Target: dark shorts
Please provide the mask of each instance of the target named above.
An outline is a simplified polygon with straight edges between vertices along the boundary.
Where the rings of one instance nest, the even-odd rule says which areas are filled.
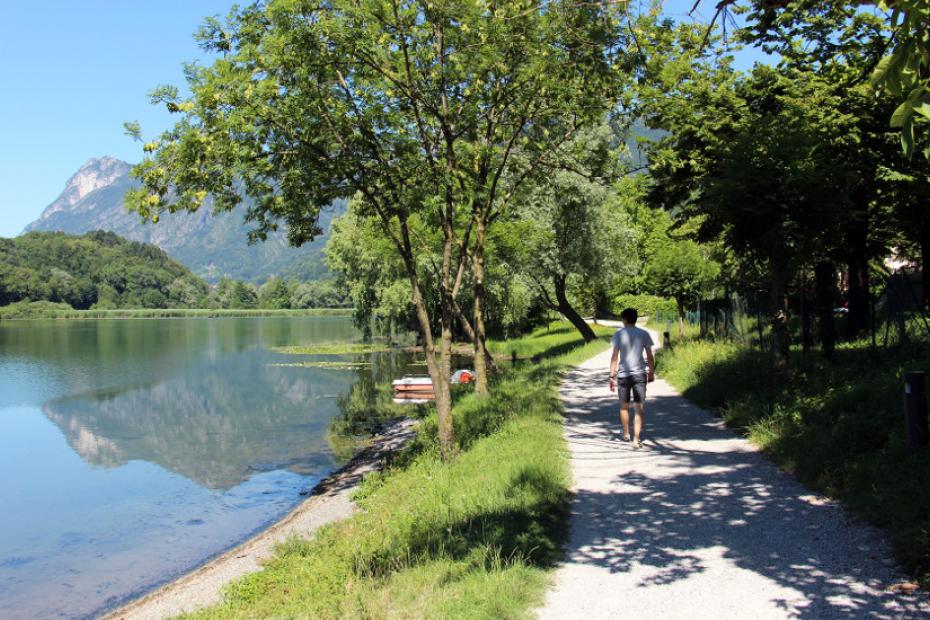
[[[646,395],[647,377],[645,373],[624,377],[618,377],[618,395],[621,402],[630,403],[632,394],[632,401],[636,403],[644,403]]]

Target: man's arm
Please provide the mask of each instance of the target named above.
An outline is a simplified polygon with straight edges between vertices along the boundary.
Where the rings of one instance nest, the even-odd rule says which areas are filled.
[[[645,349],[646,357],[648,368],[648,382],[651,382],[655,380],[655,365],[653,352],[651,346],[647,346]]]
[[[615,389],[617,369],[618,363],[619,351],[619,347],[613,347],[610,363],[610,370],[609,381],[611,392]]]

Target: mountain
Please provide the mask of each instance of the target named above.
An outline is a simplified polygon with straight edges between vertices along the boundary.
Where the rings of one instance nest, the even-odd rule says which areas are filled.
[[[289,247],[283,233],[271,234],[266,242],[248,246],[246,234],[250,226],[244,222],[245,205],[227,213],[214,214],[206,207],[194,214],[183,212],[162,215],[158,224],[143,223],[137,215],[126,211],[123,204],[123,196],[135,183],[129,176],[130,164],[111,157],[91,158],[68,180],[61,195],[44,210],[39,219],[28,225],[24,231],[57,231],[79,234],[94,230],[108,230],[128,239],[156,245],[204,279],[214,281],[226,276],[238,279],[261,282],[274,275],[305,280],[320,279],[328,274],[322,255],[331,220],[345,210],[345,203],[337,203],[322,210],[319,220],[325,233],[312,242],[300,248]]]

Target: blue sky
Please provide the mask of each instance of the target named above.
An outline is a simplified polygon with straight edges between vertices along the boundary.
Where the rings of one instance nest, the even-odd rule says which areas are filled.
[[[134,163],[141,158],[141,146],[123,134],[123,121],[139,120],[146,136],[158,134],[171,123],[168,113],[148,103],[147,93],[158,84],[183,84],[182,63],[204,57],[191,36],[204,16],[227,14],[231,0],[162,0],[158,2],[123,0],[55,0],[42,3],[6,2],[0,24],[0,68],[4,85],[0,106],[0,237],[15,236],[60,194],[66,180],[89,158],[109,155]],[[684,20],[693,0],[666,0],[665,12]],[[760,55],[752,51],[741,55],[739,66],[750,66]],[[712,15],[714,1],[702,0],[701,12],[706,20]]]

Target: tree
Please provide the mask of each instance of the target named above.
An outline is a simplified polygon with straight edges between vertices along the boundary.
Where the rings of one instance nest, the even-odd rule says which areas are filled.
[[[287,283],[283,278],[277,277],[272,277],[258,288],[258,306],[262,308],[273,309],[285,309],[290,308],[291,298],[291,290]]]
[[[464,1],[336,0],[322,5],[303,0],[267,0],[233,11],[225,24],[208,19],[198,36],[204,48],[223,55],[209,67],[188,66],[189,99],[181,101],[176,88],[158,88],[152,98],[182,116],[174,128],[146,147],[151,154],[133,170],[142,187],[127,195],[127,206],[155,221],[163,211],[196,210],[210,193],[217,209],[228,210],[240,202],[240,192],[252,197],[253,239],[262,239],[283,221],[290,242],[300,244],[319,234],[319,205],[358,194],[403,262],[436,396],[441,452],[447,460],[455,451],[449,385],[454,308],[469,261],[475,274],[476,340],[482,335],[483,239],[487,227],[551,150],[616,102],[618,78],[625,75],[624,21],[622,8],[612,3],[578,3],[566,0],[537,5]],[[425,305],[417,263],[420,250],[408,223],[416,216],[443,236],[441,260],[431,267],[440,302],[435,309]],[[436,363],[432,324],[438,314],[440,362]],[[476,358],[480,389],[486,380]]]
[[[788,364],[788,285],[797,269],[821,246],[827,243],[830,233],[823,223],[839,221],[838,213],[845,211],[853,177],[839,154],[852,123],[851,116],[843,112],[838,96],[822,78],[808,74],[802,76],[757,65],[752,74],[743,80],[724,66],[673,84],[673,97],[652,99],[649,121],[672,132],[654,150],[651,171],[655,180],[653,199],[667,207],[683,207],[682,216],[700,218],[699,239],[723,238],[737,254],[764,263],[768,280],[769,310],[774,342],[774,379],[784,378]]]
[[[654,294],[675,299],[678,309],[680,333],[683,337],[685,309],[695,307],[705,293],[711,288],[720,270],[719,265],[710,257],[707,249],[688,239],[674,240],[668,237],[666,243],[659,245],[655,253],[649,257],[644,270],[644,277],[648,290]]]
[[[711,26],[733,6],[740,12],[748,12],[749,31],[743,33],[751,41],[786,56],[793,56],[799,52],[816,57],[818,63],[829,62],[838,58],[871,74],[870,82],[877,99],[882,90],[898,99],[898,105],[886,117],[891,127],[899,129],[901,146],[909,159],[915,150],[922,150],[924,157],[930,159],[930,39],[926,36],[930,28],[930,14],[925,0],[871,0],[847,2],[787,0],[750,0],[740,6],[739,0],[723,0],[717,3]],[[863,5],[874,4],[872,11],[863,10]]]
[[[535,184],[513,212],[513,219],[508,232],[500,240],[508,246],[508,260],[535,283],[540,297],[548,307],[560,313],[572,323],[587,342],[597,337],[569,299],[569,289],[583,287],[591,301],[611,287],[613,279],[625,272],[629,261],[630,230],[625,224],[622,213],[610,207],[614,205],[611,183],[616,176],[617,154],[610,148],[616,137],[608,126],[583,133],[566,145],[545,181]]]

